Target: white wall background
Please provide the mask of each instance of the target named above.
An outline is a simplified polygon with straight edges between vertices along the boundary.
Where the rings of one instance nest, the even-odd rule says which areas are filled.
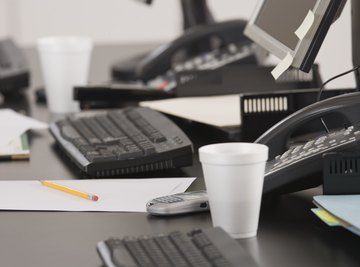
[[[6,6],[5,0],[0,0],[0,38],[6,36],[7,34],[7,27]]]
[[[128,43],[153,42],[160,43],[173,39],[181,33],[181,21],[179,1],[175,0],[155,0],[153,5],[149,7],[132,0],[0,0],[0,38],[7,35],[12,37],[23,46],[34,45],[37,38],[47,35],[70,34],[91,36],[97,43]],[[320,65],[323,78],[325,80],[339,73],[351,68],[350,9],[350,4],[348,3],[340,19],[332,27],[316,60]],[[217,20],[222,20],[234,18],[249,18],[255,6],[257,1],[239,0],[207,0]],[[350,87],[354,86],[353,74],[335,81],[327,87]]]

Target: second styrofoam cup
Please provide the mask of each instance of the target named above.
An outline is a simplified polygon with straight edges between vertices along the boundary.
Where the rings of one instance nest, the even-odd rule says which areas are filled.
[[[46,88],[47,102],[49,110],[54,113],[65,113],[74,112],[79,110],[79,104],[73,98],[73,87],[77,85],[86,85],[88,81],[88,75],[93,45],[91,39],[84,37],[66,36],[41,37],[37,42],[37,47],[40,58],[45,88]]]
[[[234,238],[247,238],[256,236],[257,232],[261,201],[265,169],[265,165],[268,158],[268,148],[266,145],[251,143],[240,143],[221,143],[204,146],[199,149],[199,155],[203,170],[206,188],[209,200],[212,221],[214,226],[220,226]]]

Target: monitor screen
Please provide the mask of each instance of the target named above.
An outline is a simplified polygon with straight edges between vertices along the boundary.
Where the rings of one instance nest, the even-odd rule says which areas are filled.
[[[312,10],[315,6],[317,0],[289,0],[285,1],[279,0],[271,0],[264,4],[261,8],[257,17],[254,23],[260,28],[273,37],[278,40],[286,46],[294,51],[299,40],[295,34],[295,32],[306,16],[309,10]],[[283,14],[279,19],[278,14]],[[297,11],[292,13],[291,10]]]
[[[336,17],[345,0],[260,0],[257,5],[254,13],[250,20],[245,30],[245,34],[255,42],[282,60],[288,52],[293,58],[292,66],[307,72],[310,70],[312,65],[329,28]],[[313,13],[313,19],[309,23],[309,28],[304,37],[299,38],[295,33],[301,25],[304,25],[304,21],[309,13]]]

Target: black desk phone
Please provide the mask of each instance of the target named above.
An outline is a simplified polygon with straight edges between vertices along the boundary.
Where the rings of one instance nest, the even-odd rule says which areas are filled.
[[[255,50],[252,42],[242,34],[247,21],[242,20],[235,20],[196,26],[186,31],[183,35],[171,42],[161,46],[150,53],[118,63],[112,67],[112,75],[114,80],[109,83],[75,87],[74,94],[74,98],[80,102],[82,106],[95,107],[99,104],[105,103],[112,107],[112,102],[118,103],[120,99],[128,101],[137,101],[157,99],[173,97],[177,96],[175,89],[177,86],[177,78],[176,74],[182,71],[216,70],[226,66],[242,64],[257,64],[257,59],[262,57],[255,57]]]
[[[322,183],[323,158],[323,153],[334,152],[357,151],[360,149],[360,92],[355,92],[333,97],[308,106],[292,114],[275,125],[262,135],[254,142],[269,145],[269,160],[266,165],[263,191],[264,195],[287,193],[301,190],[317,186]],[[339,119],[339,124],[345,126],[331,130],[327,133],[318,134],[299,143],[295,142],[291,138],[296,131],[307,123],[318,120],[329,115],[337,115]],[[351,172],[360,168],[354,160],[353,164],[339,164],[338,168],[338,172]],[[176,206],[170,202],[167,209],[162,208],[162,210],[171,210],[171,205],[177,211],[181,212],[181,208],[176,201]],[[186,201],[182,201],[183,205],[190,206]],[[199,204],[205,202],[203,195]],[[196,199],[192,198],[191,201],[196,203]],[[158,215],[163,215],[165,214],[151,213]],[[196,207],[198,211],[201,207]]]
[[[320,185],[322,181],[322,176],[323,162],[322,155],[327,152],[352,151],[360,149],[360,93],[356,92],[334,97],[316,103],[308,106],[292,114],[272,127],[254,142],[269,145],[269,160],[266,167],[264,185],[264,193],[283,192],[296,191]],[[337,115],[343,126],[339,129],[331,130],[327,133],[318,135],[301,143],[292,142],[291,138],[294,133],[307,123],[315,120],[319,120],[328,115]],[[350,169],[357,166],[350,167]]]
[[[0,93],[7,94],[12,94],[20,90],[28,87],[29,83],[30,75],[28,66],[25,57],[23,53],[17,45],[10,39],[0,40]]]
[[[191,69],[201,65],[202,67],[206,63],[213,63],[217,60],[228,60],[230,63],[230,55],[240,51],[233,50],[239,50],[250,45],[251,41],[242,34],[247,22],[244,20],[234,20],[197,26],[191,28],[179,37],[172,41],[159,47],[150,53],[134,58],[132,62],[130,60],[119,63],[113,66],[112,71],[113,79],[121,81],[130,81],[139,80],[147,83],[160,75],[164,75],[170,70],[177,68]],[[256,63],[252,55],[246,55],[242,58],[239,57],[236,61]],[[198,44],[204,44],[200,48]],[[193,59],[193,63],[188,61]]]

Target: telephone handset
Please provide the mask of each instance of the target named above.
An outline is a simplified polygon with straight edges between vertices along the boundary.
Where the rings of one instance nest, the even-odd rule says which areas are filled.
[[[172,67],[172,61],[175,54],[180,50],[188,48],[195,44],[215,36],[219,38],[222,42],[226,44],[243,42],[244,45],[252,43],[249,39],[243,35],[243,31],[246,25],[246,21],[242,20],[235,20],[231,21],[228,21],[204,25],[194,27],[185,32],[182,36],[167,44],[163,45],[151,53],[145,58],[140,63],[136,69],[136,76],[145,81],[154,78],[158,75],[164,73]]]
[[[131,69],[129,69],[129,61],[117,63],[112,70],[113,77],[117,80],[128,79],[124,81],[139,80],[146,82],[166,73],[173,68],[175,56],[180,52],[187,52],[201,43],[211,44],[215,37],[218,43],[220,40],[220,46],[224,46],[232,44],[239,46],[250,46],[251,40],[244,36],[243,31],[247,22],[244,20],[231,20],[233,21],[228,21],[209,24],[192,27],[179,37],[173,41],[163,45],[148,54],[133,60],[130,65],[132,65],[134,74],[131,76]],[[205,46],[206,48],[196,49],[200,51],[193,52],[181,61],[196,57],[211,51],[212,48]],[[253,63],[257,62],[253,57]]]
[[[266,167],[264,185],[264,193],[277,192],[285,192],[296,191],[316,186],[321,184],[322,177],[321,173],[322,169],[322,156],[324,152],[352,151],[360,148],[360,93],[356,92],[334,97],[308,106],[294,113],[275,125],[258,138],[255,142],[267,145],[269,146],[269,160]],[[333,130],[329,133],[323,134],[302,144],[295,144],[288,147],[289,140],[292,134],[303,125],[315,119],[319,119],[324,116],[335,113],[341,115],[346,119],[347,127],[339,130]]]

